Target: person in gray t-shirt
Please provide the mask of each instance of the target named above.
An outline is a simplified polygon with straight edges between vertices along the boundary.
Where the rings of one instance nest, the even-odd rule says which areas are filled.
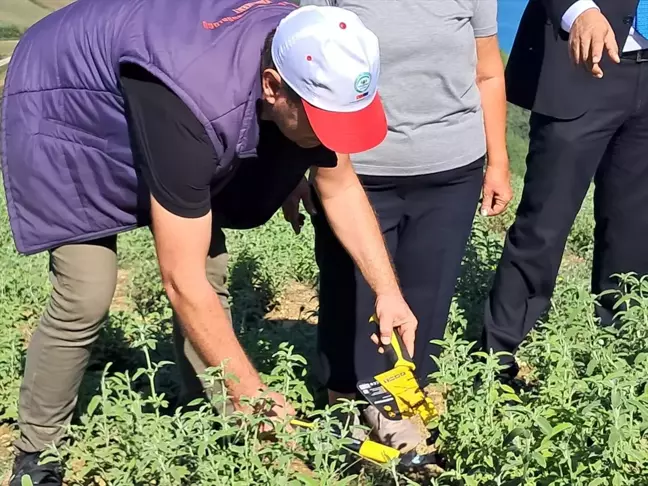
[[[437,356],[440,351],[430,340],[443,338],[449,309],[465,248],[482,192],[481,212],[485,215],[496,215],[504,211],[512,196],[505,136],[506,106],[503,65],[497,39],[497,0],[302,0],[301,5],[333,5],[353,10],[379,38],[381,53],[381,75],[379,89],[386,111],[389,127],[387,138],[375,149],[351,156],[351,161],[377,213],[406,298],[419,322],[416,337],[415,360],[419,379],[424,386],[428,375],[437,369],[430,355]],[[385,370],[387,363],[369,337],[375,329],[367,322],[374,311],[374,297],[347,253],[335,237],[320,209],[312,218],[316,233],[315,249],[320,272],[320,301],[318,346],[331,402],[355,394],[357,380],[369,378]],[[386,421],[373,406],[364,410],[364,418],[384,442],[405,451],[413,448],[420,437],[412,423]],[[287,219],[294,219],[300,198],[308,206],[306,188],[302,184],[283,208]]]

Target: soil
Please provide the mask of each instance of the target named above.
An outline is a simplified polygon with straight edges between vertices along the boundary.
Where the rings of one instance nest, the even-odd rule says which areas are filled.
[[[300,474],[306,477],[313,478],[315,477],[314,472],[302,461],[298,459],[294,459],[291,463],[290,469],[296,473],[296,474]]]
[[[518,362],[519,370],[517,375],[516,378],[521,379],[527,381],[527,378],[531,375],[533,371],[531,367],[526,363],[518,360]]]
[[[12,443],[15,437],[15,432],[13,428],[5,423],[0,426],[0,471],[5,471],[5,476],[0,476],[0,486],[8,486],[9,476],[11,469],[11,465],[13,461],[13,452]]]
[[[33,333],[37,326],[37,322],[40,317],[35,315],[29,317],[28,320],[24,321],[20,323],[18,329],[20,333],[25,349],[27,348],[30,342]]]
[[[425,387],[424,391],[426,394],[432,401],[440,416],[446,411],[446,405],[445,396],[446,390],[440,385],[434,384],[430,384]]]
[[[305,322],[312,325],[317,325],[317,317],[318,302],[316,290],[311,286],[296,282],[292,282],[284,291],[275,305],[265,317],[266,320],[277,322],[287,328],[289,328],[301,322]]]
[[[571,252],[565,252],[565,254],[561,265],[565,267],[581,265],[587,262],[585,259]]]
[[[117,276],[117,283],[115,292],[111,306],[111,311],[129,311],[133,310],[133,304],[130,298],[129,291],[129,275],[127,270],[119,268]]]

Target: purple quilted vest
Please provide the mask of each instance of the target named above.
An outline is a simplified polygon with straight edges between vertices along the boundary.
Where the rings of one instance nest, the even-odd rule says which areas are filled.
[[[296,6],[290,2],[274,0],[78,0],[70,5],[49,15],[26,31],[17,47],[8,69],[3,99],[1,143],[3,156],[2,169],[11,227],[17,250],[24,254],[32,254],[67,243],[96,239],[148,224],[148,216],[140,200],[143,194],[133,164],[123,102],[118,83],[119,64],[123,61],[137,63],[161,79],[184,101],[203,124],[221,160],[218,171],[231,172],[237,160],[256,155],[258,133],[255,106],[260,94],[260,54],[266,35]]]

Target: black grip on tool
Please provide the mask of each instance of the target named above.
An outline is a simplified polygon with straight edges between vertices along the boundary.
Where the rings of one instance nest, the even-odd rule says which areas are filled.
[[[385,353],[392,367],[399,359],[403,359],[409,362],[412,362],[412,359],[407,350],[402,340],[402,338],[395,328],[392,333],[392,340],[390,344],[386,345],[382,344]],[[376,320],[376,324],[378,331],[378,335],[380,336],[379,328],[379,324]],[[394,346],[394,339],[396,343]]]

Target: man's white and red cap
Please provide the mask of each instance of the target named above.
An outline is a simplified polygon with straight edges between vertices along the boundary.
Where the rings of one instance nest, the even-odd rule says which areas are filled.
[[[297,9],[284,18],[277,27],[272,46],[273,60],[281,77],[302,99],[310,123],[316,135],[324,146],[336,152],[348,154],[362,152],[373,148],[383,141],[387,133],[387,121],[377,88],[380,71],[380,54],[378,37],[362,23],[357,15],[346,9],[330,6],[305,6]]]

